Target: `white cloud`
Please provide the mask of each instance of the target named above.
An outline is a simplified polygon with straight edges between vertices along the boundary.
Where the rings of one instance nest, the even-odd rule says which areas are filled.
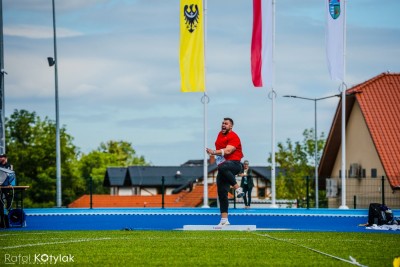
[[[9,26],[4,28],[4,34],[6,35],[31,39],[44,39],[53,38],[53,28],[51,27],[40,26],[28,25],[15,25]],[[84,34],[83,33],[72,30],[64,28],[57,28],[56,32],[57,38],[62,38],[80,36]]]

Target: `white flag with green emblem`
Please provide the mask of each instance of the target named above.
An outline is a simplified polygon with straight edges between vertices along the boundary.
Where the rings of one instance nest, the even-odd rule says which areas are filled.
[[[345,60],[344,56],[345,50],[345,0],[325,0],[326,30],[326,49],[328,65],[329,72],[332,80],[338,80],[344,82],[345,70]]]

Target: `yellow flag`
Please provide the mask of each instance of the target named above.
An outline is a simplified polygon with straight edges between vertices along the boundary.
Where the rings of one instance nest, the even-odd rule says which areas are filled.
[[[204,25],[203,2],[202,0],[180,0],[180,57],[181,89],[182,92],[205,92],[205,66],[204,43]]]

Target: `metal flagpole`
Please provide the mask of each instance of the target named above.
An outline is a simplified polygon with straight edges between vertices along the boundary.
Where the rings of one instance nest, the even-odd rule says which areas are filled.
[[[341,86],[342,90],[341,94],[342,106],[342,117],[341,115],[342,123],[342,129],[341,133],[342,139],[341,167],[341,176],[342,190],[341,194],[342,196],[340,209],[349,209],[346,205],[346,152],[346,131],[345,127],[346,123],[346,90],[343,82]]]
[[[342,104],[342,133],[341,131],[342,139],[342,148],[341,159],[342,157],[341,166],[341,172],[342,194],[342,200],[341,198],[342,203],[339,209],[348,209],[348,206],[346,204],[346,90],[347,88],[345,84],[346,64],[346,7],[346,0],[343,0],[344,18],[343,27],[343,81],[341,86],[342,88],[341,96]]]
[[[314,111],[315,111],[314,115],[315,131],[314,135],[315,145],[314,158],[315,156],[315,165],[314,163],[315,169],[315,208],[319,209],[319,194],[318,167],[318,148],[317,129],[317,99],[315,99],[314,102]]]
[[[272,0],[272,29],[273,27],[272,36],[272,82],[271,91],[270,95],[272,103],[272,111],[271,115],[272,117],[271,121],[272,125],[271,142],[271,152],[272,156],[271,161],[272,159],[271,174],[271,188],[272,202],[271,207],[273,208],[277,208],[276,201],[276,173],[275,166],[276,168],[275,157],[275,100],[276,94],[274,90],[275,78],[274,80],[275,72],[274,64],[275,38],[275,0]]]
[[[208,155],[205,149],[204,150],[203,171],[203,184],[204,188],[203,197],[203,204],[202,208],[209,208],[208,201],[208,164],[207,159],[208,161]],[[207,145],[207,106],[209,99],[205,91],[204,94],[202,98],[202,100],[204,107],[204,149]]]
[[[56,36],[56,32],[55,9],[55,5],[54,0],[52,0],[53,20],[53,30],[54,44],[55,78],[55,96],[56,118],[56,189],[57,207],[61,207],[62,205],[62,200],[61,193],[62,195],[61,184],[61,163],[60,156],[61,158],[60,147],[60,140],[59,117],[59,112],[58,89],[58,64],[57,53]]]
[[[207,95],[207,81],[206,77],[207,69],[206,50],[207,38],[207,0],[204,0],[204,4],[203,8],[204,18],[203,22],[204,30],[204,52],[205,70],[204,75],[205,83],[204,94],[202,98],[202,100],[204,107],[204,147],[203,151],[204,155],[203,166],[203,185],[204,189],[203,196],[203,204],[202,208],[209,208],[208,201],[208,164],[207,159],[208,161],[208,155],[205,148],[207,147],[207,105],[209,101],[209,97]]]
[[[1,114],[0,129],[0,152],[1,154],[6,153],[6,147],[5,126],[5,103],[4,82],[4,78],[5,74],[7,74],[4,69],[4,52],[3,31],[3,13],[2,0],[0,0],[0,24],[1,22],[0,29],[0,72],[1,70],[0,77],[1,81],[0,82],[0,102],[1,106],[0,110]]]
[[[276,167],[275,160],[275,113],[274,115],[275,107],[275,92],[272,87],[271,91],[270,96],[272,103],[272,111],[271,115],[272,119],[272,123],[271,146],[272,161],[271,172],[271,187],[272,193],[271,191],[272,198],[271,208],[277,208],[276,201],[276,176],[275,165]]]

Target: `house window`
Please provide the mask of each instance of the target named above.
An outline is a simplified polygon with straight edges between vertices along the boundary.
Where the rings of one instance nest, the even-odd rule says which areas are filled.
[[[376,168],[372,168],[371,171],[371,178],[377,178],[377,169]]]
[[[366,169],[362,169],[362,174],[361,178],[366,178]]]
[[[262,199],[265,198],[265,188],[258,188],[258,198]]]

